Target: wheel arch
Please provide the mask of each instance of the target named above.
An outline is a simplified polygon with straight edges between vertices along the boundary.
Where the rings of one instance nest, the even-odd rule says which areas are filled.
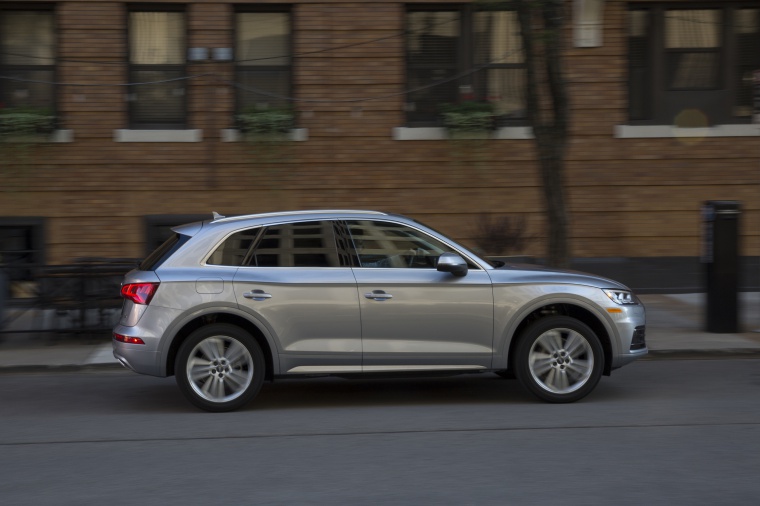
[[[196,315],[181,325],[174,335],[166,351],[163,355],[163,362],[166,376],[171,376],[175,374],[174,367],[177,354],[182,344],[191,333],[204,326],[216,323],[224,323],[234,325],[241,328],[250,334],[257,341],[264,355],[266,369],[265,380],[270,381],[276,376],[274,348],[270,344],[265,333],[258,325],[242,315],[226,311],[211,311],[200,315]]]
[[[610,330],[598,314],[576,302],[548,302],[528,311],[520,320],[511,335],[507,357],[508,371],[513,371],[515,352],[520,337],[527,327],[543,318],[556,315],[566,316],[577,319],[592,329],[601,342],[604,354],[604,362],[603,375],[609,376],[612,369],[613,350]]]

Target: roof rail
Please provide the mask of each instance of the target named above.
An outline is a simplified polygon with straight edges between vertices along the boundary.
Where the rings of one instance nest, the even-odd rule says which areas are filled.
[[[227,222],[255,218],[263,218],[272,217],[301,215],[322,214],[336,213],[349,214],[385,215],[388,213],[378,211],[360,210],[304,210],[302,211],[291,211],[263,213],[244,215],[225,217],[216,213],[214,215],[213,223]]]

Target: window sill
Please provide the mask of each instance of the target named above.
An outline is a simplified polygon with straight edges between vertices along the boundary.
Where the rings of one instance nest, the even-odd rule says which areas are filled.
[[[203,131],[199,129],[169,130],[141,130],[119,129],[114,131],[114,142],[148,142],[171,143],[201,142],[202,136]]]
[[[419,128],[397,127],[393,129],[393,139],[400,141],[433,140],[446,140],[450,138],[446,128],[440,127],[427,127]],[[532,128],[525,126],[516,126],[514,127],[502,127],[484,135],[482,138],[497,140],[503,140],[507,139],[518,140],[533,139]]]
[[[223,142],[239,142],[243,140],[244,135],[240,130],[234,129],[222,129],[220,132],[220,137]],[[297,128],[289,131],[288,140],[295,142],[303,142],[308,140],[308,128]]]
[[[728,124],[702,128],[680,128],[667,125],[615,125],[614,138],[678,138],[697,137],[701,138],[708,137],[745,137],[760,136],[760,124]]]

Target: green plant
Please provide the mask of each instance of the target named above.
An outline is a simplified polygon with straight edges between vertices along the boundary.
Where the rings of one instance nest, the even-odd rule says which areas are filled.
[[[263,109],[261,110],[250,110],[237,115],[236,118],[238,129],[245,133],[258,134],[283,134],[287,133],[293,128],[294,120],[294,113],[289,109]]]
[[[523,215],[512,216],[506,215],[496,216],[492,214],[481,213],[478,218],[478,235],[475,239],[478,251],[485,255],[517,254],[522,252],[527,245],[532,241],[533,237],[528,234],[526,221]]]
[[[0,137],[4,138],[19,137],[41,134],[50,134],[55,128],[56,119],[50,110],[44,109],[18,108],[11,108],[9,109],[0,109]]]
[[[493,130],[495,126],[495,113],[493,104],[489,102],[466,101],[456,104],[445,104],[441,106],[440,111],[443,126],[452,132],[480,132]]]

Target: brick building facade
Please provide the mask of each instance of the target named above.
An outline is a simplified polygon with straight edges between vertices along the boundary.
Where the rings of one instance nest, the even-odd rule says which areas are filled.
[[[506,119],[485,139],[448,139],[441,126],[414,123],[409,54],[415,26],[408,23],[413,9],[457,11],[461,2],[427,2],[296,0],[288,2],[183,1],[127,3],[107,0],[1,2],[0,21],[5,18],[4,57],[0,83],[5,110],[38,92],[22,91],[37,81],[51,83],[57,130],[40,142],[15,145],[12,138],[0,144],[0,227],[32,227],[30,249],[40,248],[45,263],[65,263],[80,257],[138,257],[144,255],[152,227],[217,211],[227,215],[301,208],[363,208],[385,210],[413,216],[470,245],[476,245],[483,213],[523,217],[530,239],[521,254],[543,256],[543,202],[533,142],[518,113]],[[737,81],[727,73],[737,68],[742,42],[760,36],[760,2],[607,1],[568,2],[565,62],[571,106],[571,134],[566,162],[573,256],[578,257],[698,257],[700,250],[700,204],[708,199],[737,200],[743,203],[741,254],[760,256],[760,129],[735,102],[746,73]],[[716,114],[693,91],[668,122],[661,121],[663,107],[680,107],[677,99],[648,85],[650,116],[633,116],[631,95],[635,41],[633,10],[645,11],[652,34],[671,25],[657,17],[680,6],[718,11],[715,17],[687,18],[704,25],[719,19],[720,47],[701,41],[694,53],[717,55],[718,83],[733,101],[729,113]],[[235,117],[241,106],[241,94],[250,93],[258,75],[274,78],[284,60],[287,84],[263,96],[263,102],[290,99],[296,120],[287,142],[241,140]],[[288,43],[290,54],[266,68],[241,69],[241,13],[274,12],[286,13]],[[140,59],[132,36],[138,20],[134,12],[179,12],[182,59],[153,72]],[[177,75],[182,83],[172,126],[149,124],[155,109],[137,107],[141,91],[125,84]],[[46,54],[33,52],[37,37],[7,36],[18,12],[32,9],[50,12],[55,27]],[[650,83],[668,81],[671,55],[689,48],[651,34],[652,44],[665,40],[661,65],[650,43],[647,48]],[[733,21],[746,19],[748,28],[725,28]],[[47,65],[38,75],[26,63]],[[8,56],[29,48],[20,61]]]

